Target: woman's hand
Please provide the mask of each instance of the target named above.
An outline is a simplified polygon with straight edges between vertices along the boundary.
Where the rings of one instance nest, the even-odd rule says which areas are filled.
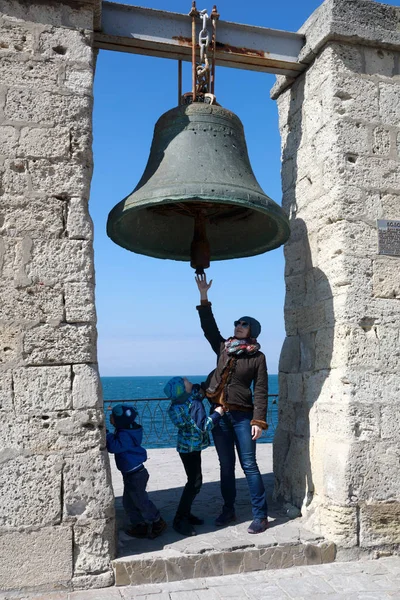
[[[210,288],[212,284],[212,279],[208,284],[206,274],[199,274],[201,275],[196,275],[195,279],[199,290],[200,292],[200,296],[201,300],[208,300],[207,293]]]
[[[218,405],[217,407],[216,405],[215,412],[216,412],[220,414],[222,416],[224,413],[225,412],[222,406]]]
[[[261,437],[262,433],[262,429],[260,427],[256,425],[252,425],[252,431],[251,429],[252,436],[252,440],[254,441]]]

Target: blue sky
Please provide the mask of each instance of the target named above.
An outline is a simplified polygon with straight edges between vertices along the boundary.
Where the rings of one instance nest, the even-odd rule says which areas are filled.
[[[177,104],[177,61],[101,50],[98,58],[95,81],[94,127],[94,156],[95,166],[89,206],[95,230],[96,301],[98,321],[98,356],[101,375],[204,375],[214,367],[215,357],[200,329],[197,311],[198,292],[189,263],[155,259],[128,252],[116,245],[107,237],[105,229],[109,211],[135,187],[142,174],[147,161],[155,123],[160,115]],[[222,335],[227,337],[233,333],[233,321],[245,314],[253,316],[263,324],[259,340],[266,355],[270,373],[277,373],[280,350],[284,339],[284,264],[282,248],[255,257],[212,263],[206,274],[214,281],[209,295]],[[273,75],[235,69],[216,68],[216,94],[218,102],[238,115],[244,126],[249,155],[253,170],[263,190],[281,205],[280,156],[280,141],[276,103],[268,97],[275,79]],[[295,32],[321,3],[317,0],[288,0],[274,3],[261,0],[245,3],[234,0],[221,0],[216,4],[223,20],[252,24]],[[188,14],[191,6],[191,0],[125,0],[124,3]],[[191,90],[190,65],[185,63],[183,70],[183,91]],[[198,0],[196,8],[211,11],[213,4],[207,5]]]

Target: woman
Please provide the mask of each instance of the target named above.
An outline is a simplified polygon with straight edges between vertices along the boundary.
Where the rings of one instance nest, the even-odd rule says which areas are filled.
[[[213,280],[208,283],[205,275],[197,275],[196,281],[200,294],[200,304],[197,308],[204,333],[206,338],[217,355],[217,369],[208,377],[206,394],[214,408],[220,404],[226,412],[213,430],[213,437],[220,464],[221,488],[224,504],[222,512],[215,521],[217,526],[223,526],[236,520],[234,504],[236,495],[235,468],[235,447],[248,484],[252,502],[253,520],[247,531],[252,534],[261,533],[268,528],[266,493],[256,459],[256,441],[267,427],[266,416],[268,397],[268,377],[265,356],[256,340],[261,330],[261,325],[257,320],[250,317],[243,317],[234,323],[234,335],[226,340],[221,336],[213,315],[208,297],[208,292]],[[254,404],[251,387],[254,382]]]

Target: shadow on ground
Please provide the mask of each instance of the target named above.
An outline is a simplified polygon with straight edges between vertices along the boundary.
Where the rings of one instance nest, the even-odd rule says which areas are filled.
[[[118,557],[140,554],[159,551],[164,549],[188,552],[193,551],[201,553],[216,547],[215,540],[219,538],[223,546],[229,541],[230,548],[250,547],[261,542],[260,536],[249,535],[246,530],[252,519],[251,503],[246,478],[236,478],[237,485],[236,522],[225,528],[217,528],[213,522],[220,512],[222,505],[219,481],[213,481],[204,483],[200,492],[193,505],[193,513],[205,520],[204,525],[195,527],[198,535],[190,538],[185,538],[173,530],[172,525],[173,518],[184,486],[153,491],[149,492],[149,497],[157,506],[168,525],[168,529],[159,537],[153,540],[133,538],[126,534],[125,530],[129,528],[129,522],[123,509],[121,496],[116,496],[116,505],[117,525],[119,533]],[[271,500],[274,482],[274,478],[272,473],[262,475],[267,494],[269,507],[270,529],[288,522],[288,518],[281,513],[278,506],[274,505]],[[187,541],[186,551],[182,546],[186,546]]]

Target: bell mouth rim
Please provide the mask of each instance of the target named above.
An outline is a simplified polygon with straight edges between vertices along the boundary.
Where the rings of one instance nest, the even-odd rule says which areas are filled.
[[[238,251],[234,251],[216,257],[211,250],[211,261],[228,260],[259,255],[278,248],[287,242],[290,236],[290,224],[282,208],[265,194],[261,195],[268,201],[265,206],[258,206],[247,200],[235,199],[229,200],[211,194],[201,194],[186,196],[179,194],[153,203],[151,207],[147,206],[149,199],[126,207],[126,201],[129,196],[121,201],[110,211],[107,222],[107,235],[116,244],[132,252],[159,259],[167,259],[186,262],[190,260],[189,251],[171,253],[167,257],[165,251],[142,246],[138,243],[127,243],[125,236],[121,235],[118,225],[121,219],[128,213],[132,214],[149,209],[176,204],[178,200],[180,204],[193,204],[198,201],[224,204],[249,209],[254,213],[258,213],[272,220],[276,228],[276,233],[269,242],[256,245],[247,250],[242,248]]]

